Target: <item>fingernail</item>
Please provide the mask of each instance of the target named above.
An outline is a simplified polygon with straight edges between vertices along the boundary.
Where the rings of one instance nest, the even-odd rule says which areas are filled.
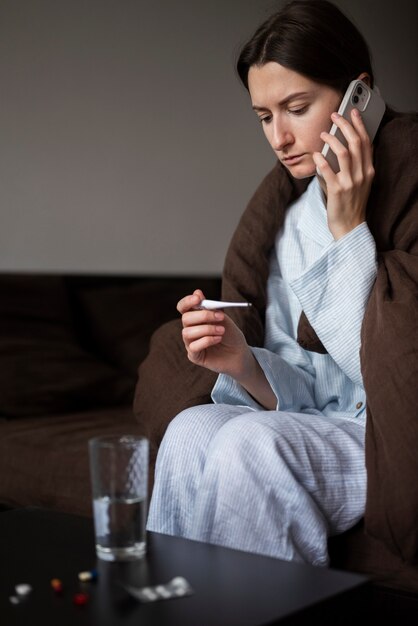
[[[337,119],[341,116],[336,112],[333,112],[331,116],[333,119]]]
[[[360,111],[359,113],[358,109],[354,108],[356,109],[353,109],[353,113],[356,117],[360,117]]]
[[[221,312],[215,312],[214,316],[216,320],[223,320],[224,316],[225,315]]]

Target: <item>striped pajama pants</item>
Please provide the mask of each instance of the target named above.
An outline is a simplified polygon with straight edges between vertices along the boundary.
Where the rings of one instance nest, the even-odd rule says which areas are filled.
[[[364,448],[365,424],[342,418],[308,414],[250,410],[246,407],[215,404],[195,407],[183,411],[171,422],[161,444],[156,465],[156,477],[147,526],[152,531],[179,536],[283,559],[321,565],[328,564],[327,537],[345,531],[356,523],[364,514],[366,491],[366,477]]]

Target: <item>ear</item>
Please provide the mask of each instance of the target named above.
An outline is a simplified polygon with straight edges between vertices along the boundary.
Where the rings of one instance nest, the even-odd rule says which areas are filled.
[[[360,80],[361,80],[370,87],[371,85],[371,81],[370,76],[368,73],[364,72],[360,74],[357,79]]]

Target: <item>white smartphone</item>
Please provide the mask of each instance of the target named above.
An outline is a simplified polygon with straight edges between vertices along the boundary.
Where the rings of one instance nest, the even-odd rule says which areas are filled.
[[[355,80],[350,83],[339,108],[338,113],[351,123],[351,113],[352,109],[356,108],[360,111],[363,121],[371,142],[374,138],[385,111],[386,106],[384,101],[378,92],[372,89],[361,80]],[[333,171],[337,174],[340,168],[337,157],[328,144],[324,144],[322,154],[330,165]],[[329,134],[335,135],[343,145],[347,146],[347,141],[339,128],[333,123]]]

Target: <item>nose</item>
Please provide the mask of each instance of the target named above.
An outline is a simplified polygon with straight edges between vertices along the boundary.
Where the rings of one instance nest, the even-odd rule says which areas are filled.
[[[278,152],[282,151],[285,147],[293,142],[293,136],[289,128],[284,120],[276,118],[273,122],[273,127],[272,140],[271,144],[273,149]]]

